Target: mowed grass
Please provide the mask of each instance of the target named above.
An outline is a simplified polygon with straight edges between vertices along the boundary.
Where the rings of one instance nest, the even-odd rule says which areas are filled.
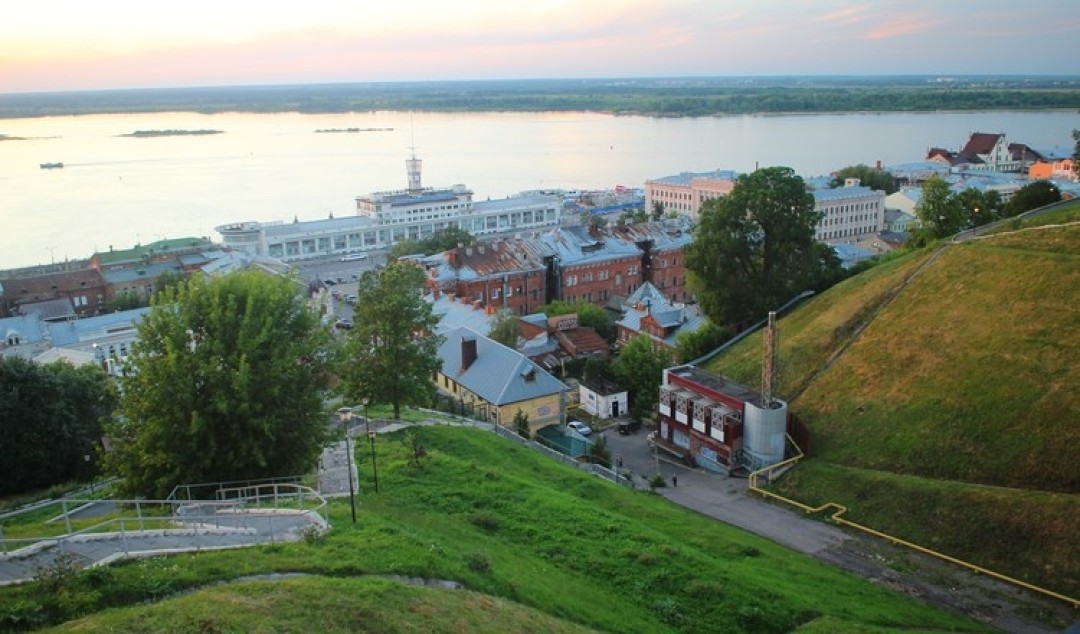
[[[1076,597],[1080,589],[1080,425],[1080,226],[1073,225],[1008,233],[949,247],[883,310],[832,367],[823,372],[797,359],[815,355],[824,360],[841,340],[836,324],[864,324],[879,302],[928,250],[889,262],[832,289],[780,321],[781,397],[806,387],[791,407],[813,430],[812,456],[780,485],[792,497],[817,504],[831,500],[850,507],[850,519],[989,568]],[[743,380],[760,372],[759,337],[714,360],[711,370]],[[1075,222],[1080,206],[1040,219],[1041,224]]]
[[[44,625],[84,616],[77,628],[134,631],[200,630],[205,631],[426,631],[434,623],[443,631],[574,631],[578,628],[615,632],[786,632],[827,619],[831,631],[984,631],[984,625],[928,606],[764,540],[678,507],[653,494],[630,490],[554,462],[491,433],[469,428],[427,427],[412,430],[428,450],[422,466],[409,466],[402,431],[378,439],[379,494],[361,494],[357,525],[350,524],[347,498],[331,502],[333,530],[321,539],[240,550],[182,554],[125,563],[0,590],[0,629]],[[469,591],[406,589],[381,575],[460,581]],[[280,581],[213,585],[267,573],[302,573],[312,576]],[[357,451],[361,473],[370,474],[367,452]],[[409,599],[395,605],[388,597],[397,591]],[[198,594],[177,596],[197,588]]]

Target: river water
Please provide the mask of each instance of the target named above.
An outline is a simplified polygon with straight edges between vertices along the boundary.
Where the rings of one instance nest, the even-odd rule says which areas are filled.
[[[424,162],[424,186],[469,185],[479,201],[539,188],[590,189],[643,186],[644,180],[689,171],[725,169],[747,172],[758,166],[787,165],[803,176],[822,175],[848,165],[881,161],[884,165],[921,161],[930,146],[960,149],[971,132],[1005,132],[1009,140],[1041,149],[1072,147],[1071,130],[1080,126],[1077,112],[1015,112],[737,116],[666,119],[586,113],[425,113],[377,112],[342,114],[165,113],[55,117],[0,120],[0,134],[23,139],[0,141],[0,269],[88,257],[96,250],[119,249],[164,238],[206,236],[217,241],[214,226],[235,221],[309,220],[355,213],[355,197],[372,191],[406,188],[405,160],[413,149]],[[136,138],[123,136],[141,130],[221,130],[222,134]],[[316,133],[319,129],[381,128],[351,133]],[[47,162],[63,162],[64,169],[40,169]]]

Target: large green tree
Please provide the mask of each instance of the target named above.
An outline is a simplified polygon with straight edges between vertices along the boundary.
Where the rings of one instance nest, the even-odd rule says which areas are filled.
[[[1057,186],[1050,181],[1040,180],[1028,184],[1018,190],[1013,195],[1005,206],[1004,213],[1005,217],[1012,217],[1033,209],[1061,201],[1061,193]]]
[[[909,234],[909,246],[919,247],[924,246],[937,239],[952,235],[966,228],[969,220],[969,213],[963,206],[958,198],[951,192],[950,185],[943,179],[934,175],[923,184],[920,198],[915,207],[918,224]]]
[[[422,240],[408,239],[397,242],[391,249],[388,256],[391,260],[407,255],[419,253],[429,255],[455,248],[459,245],[466,246],[476,243],[476,238],[466,230],[458,227],[447,227],[432,234]]]
[[[768,167],[739,177],[733,190],[727,195],[704,203],[693,241],[686,249],[685,261],[691,284],[706,315],[717,325],[744,325],[756,321],[800,292],[819,287],[836,279],[840,267],[833,251],[815,242],[814,233],[821,214],[816,211],[813,196],[808,193],[803,180],[788,167]]]
[[[433,314],[432,305],[423,299],[424,271],[409,262],[394,262],[379,271],[367,271],[359,281],[353,330],[349,331],[337,365],[344,395],[355,403],[365,399],[372,404],[388,404],[393,406],[395,419],[400,418],[401,405],[429,405],[434,397],[435,387],[432,376],[442,367],[437,352],[442,338],[433,333],[439,319]]]
[[[42,366],[23,359],[0,357],[0,433],[3,437],[0,447],[0,496],[21,493],[73,480],[91,478],[98,463],[97,449],[104,419],[111,416],[116,403],[115,394],[101,368],[92,365],[76,368],[63,361]]]
[[[673,366],[673,357],[669,349],[654,346],[653,340],[645,335],[638,335],[624,346],[612,366],[612,372],[621,386],[627,389],[629,398],[629,407],[632,415],[638,418],[651,418],[657,402],[663,369]]]
[[[269,276],[256,272],[244,272],[211,279],[199,276],[154,296],[151,312],[141,321],[130,369],[121,379],[123,419],[111,425],[112,465],[124,479],[125,492],[161,499],[177,485],[302,474],[313,468],[324,443],[326,426],[323,396],[327,332],[302,296],[297,280]]]
[[[999,192],[993,190],[983,191],[973,188],[968,188],[955,195],[956,199],[960,205],[964,214],[968,219],[968,226],[975,227],[981,226],[1000,218],[1003,211],[1003,203]]]
[[[834,188],[842,186],[847,178],[858,178],[861,185],[890,194],[895,193],[898,189],[895,178],[890,172],[878,169],[862,164],[843,167],[833,175],[830,186]]]

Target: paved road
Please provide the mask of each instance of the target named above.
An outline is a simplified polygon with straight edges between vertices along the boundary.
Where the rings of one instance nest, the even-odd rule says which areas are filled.
[[[664,460],[661,454],[658,460],[648,446],[645,430],[624,436],[611,429],[604,434],[613,457],[618,456],[622,458],[624,468],[645,479],[657,473],[657,463],[669,486],[657,489],[658,493],[675,503],[721,521],[744,529],[804,553],[816,555],[849,539],[849,535],[838,528],[808,518],[803,515],[767,503],[747,494],[748,484],[745,479],[722,476]],[[678,486],[672,486],[672,475],[678,476]]]

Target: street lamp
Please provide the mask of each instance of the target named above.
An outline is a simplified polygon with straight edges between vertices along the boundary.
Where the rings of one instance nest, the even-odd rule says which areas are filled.
[[[345,430],[345,439],[347,463],[347,476],[349,484],[349,490],[351,514],[353,524],[356,524],[355,494],[353,482],[352,453],[350,442],[349,422],[351,421],[353,413],[351,408],[345,407],[337,409],[337,415]]]
[[[369,441],[371,451],[373,470],[374,491],[378,494],[378,481],[375,442],[375,432],[370,429],[370,421],[368,413],[369,398],[363,398],[362,403],[364,408],[365,422],[365,426]]]

